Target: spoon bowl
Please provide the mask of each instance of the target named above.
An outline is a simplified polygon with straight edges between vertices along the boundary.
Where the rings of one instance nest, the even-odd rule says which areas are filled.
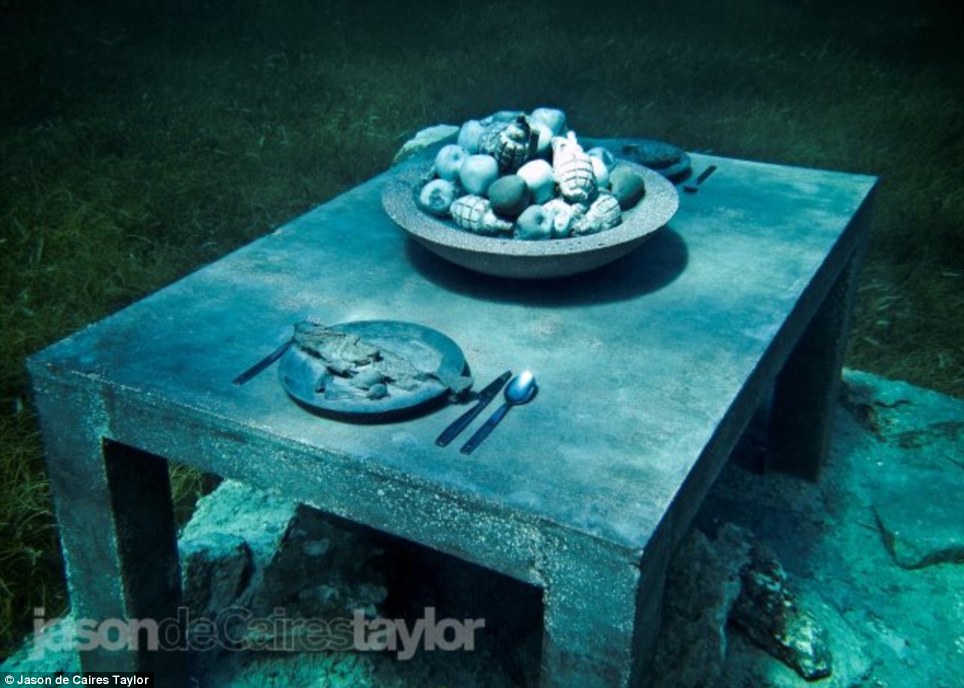
[[[504,396],[508,405],[519,405],[527,403],[534,397],[538,389],[534,375],[531,371],[526,370],[511,379],[504,391]]]
[[[531,371],[526,370],[511,379],[504,391],[505,401],[461,448],[460,452],[466,455],[470,454],[491,432],[506,414],[511,407],[528,403],[536,395],[538,388],[535,377]]]

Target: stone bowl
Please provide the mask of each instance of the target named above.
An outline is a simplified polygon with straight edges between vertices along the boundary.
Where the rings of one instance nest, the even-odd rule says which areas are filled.
[[[639,246],[654,232],[668,222],[678,209],[679,199],[674,185],[658,173],[636,164],[621,160],[620,164],[629,165],[643,176],[646,189],[645,197],[632,208],[624,212],[621,224],[595,234],[577,237],[536,241],[482,236],[460,229],[451,221],[428,214],[417,207],[415,200],[419,190],[431,174],[431,163],[401,166],[387,183],[382,195],[382,204],[388,215],[415,240],[440,257],[474,271],[500,277],[538,279],[562,277],[594,269],[622,257]]]

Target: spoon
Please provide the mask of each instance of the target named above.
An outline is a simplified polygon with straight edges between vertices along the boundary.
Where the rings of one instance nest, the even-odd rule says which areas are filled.
[[[527,370],[512,378],[504,391],[505,403],[496,410],[489,418],[461,448],[460,453],[467,455],[477,448],[503,418],[512,406],[524,404],[528,402],[534,397],[538,390],[535,378],[531,371]]]

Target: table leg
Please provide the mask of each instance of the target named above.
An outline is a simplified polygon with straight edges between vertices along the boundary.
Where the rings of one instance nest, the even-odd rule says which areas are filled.
[[[669,548],[662,537],[654,536],[641,562],[623,553],[598,546],[589,539],[577,543],[567,542],[547,565],[544,593],[544,631],[540,683],[540,688],[625,688],[646,686],[651,682],[650,668],[659,628],[661,605]]]
[[[837,397],[857,279],[857,256],[853,255],[848,261],[788,358],[776,380],[770,416],[767,467],[786,472],[810,480],[816,480],[828,453],[834,405]]]
[[[180,577],[167,462],[158,457],[101,439],[107,426],[102,401],[60,386],[38,384],[36,396],[42,422],[49,477],[55,503],[73,615],[78,625],[82,668],[86,671],[152,671],[158,686],[186,686],[186,651],[160,652],[157,645],[184,643],[184,630],[178,622],[177,609],[180,599]]]

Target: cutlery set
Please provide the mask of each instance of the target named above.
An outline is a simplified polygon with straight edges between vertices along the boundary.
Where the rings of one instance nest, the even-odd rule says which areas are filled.
[[[436,444],[441,447],[447,446],[456,436],[472,422],[491,401],[508,381],[510,381],[504,392],[505,401],[471,437],[460,449],[460,453],[467,455],[471,454],[491,432],[512,406],[524,404],[528,402],[534,397],[538,390],[534,375],[527,370],[509,380],[512,371],[507,371],[484,388],[477,397],[476,404],[445,429],[436,440]]]
[[[504,402],[475,432],[460,449],[460,454],[469,455],[474,451],[501,421],[512,406],[525,404],[532,400],[538,391],[538,386],[532,371],[526,370],[512,378],[512,371],[507,371],[491,382],[477,394],[474,405],[448,426],[436,439],[436,446],[445,447],[473,422],[504,387]],[[232,384],[239,386],[245,384],[283,357],[293,345],[295,339],[289,339],[232,380]]]

